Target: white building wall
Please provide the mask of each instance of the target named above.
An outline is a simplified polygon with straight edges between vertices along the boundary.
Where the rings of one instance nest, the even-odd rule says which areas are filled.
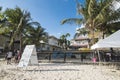
[[[87,45],[87,49],[89,46],[89,44],[88,40],[71,40],[70,42],[70,46],[81,46],[82,48],[83,45]]]
[[[52,38],[50,38],[48,42],[49,46],[50,45],[58,46],[58,41],[56,39]]]

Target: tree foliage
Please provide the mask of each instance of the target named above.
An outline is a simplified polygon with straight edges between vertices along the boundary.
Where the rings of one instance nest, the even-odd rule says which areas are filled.
[[[85,28],[87,28],[93,36],[92,37],[93,41],[92,39],[92,45],[94,42],[94,33],[95,31],[99,31],[103,32],[103,36],[105,34],[112,33],[114,31],[118,30],[119,28],[120,11],[119,9],[115,10],[114,6],[113,2],[114,4],[114,1],[119,1],[117,0],[85,0],[85,3],[83,4],[79,3],[78,0],[76,0],[77,4],[77,13],[81,16],[83,17],[77,18],[73,18],[65,19],[61,21],[62,24],[69,23],[74,23],[74,22],[80,25],[83,24],[85,24]]]
[[[13,47],[12,46],[15,40],[19,39],[20,41],[20,49],[22,49],[22,47],[28,44],[33,44],[38,45],[40,40],[42,39],[46,39],[47,33],[46,31],[45,33],[45,29],[40,26],[40,23],[32,21],[32,19],[30,14],[31,13],[25,10],[20,9],[22,8],[17,7],[13,9],[9,8],[8,8],[5,10],[3,15],[6,16],[8,21],[7,26],[2,26],[0,29],[4,30],[3,31],[2,34],[8,34],[10,37],[10,42],[9,47]]]
[[[66,38],[70,37],[70,34],[68,33],[61,35],[59,41],[60,47],[61,45],[63,49],[66,49],[69,45],[69,40]]]

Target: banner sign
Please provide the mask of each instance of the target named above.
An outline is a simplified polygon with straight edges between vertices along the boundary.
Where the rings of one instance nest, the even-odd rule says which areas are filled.
[[[38,61],[37,56],[35,45],[26,45],[26,46],[23,53],[19,63],[18,66],[19,67],[25,67],[29,65],[27,64],[34,65],[38,65]]]

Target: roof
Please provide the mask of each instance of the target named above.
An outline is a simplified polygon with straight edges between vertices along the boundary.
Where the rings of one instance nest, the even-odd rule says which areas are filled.
[[[104,39],[99,41],[91,47],[91,49],[95,49],[106,48],[112,48],[110,47],[115,48],[120,48],[120,30],[117,31],[111,35]]]
[[[84,36],[80,36],[77,38],[73,40],[88,40],[89,38],[85,36],[83,37]]]
[[[53,39],[59,40],[54,36],[49,36],[49,38],[55,38]]]

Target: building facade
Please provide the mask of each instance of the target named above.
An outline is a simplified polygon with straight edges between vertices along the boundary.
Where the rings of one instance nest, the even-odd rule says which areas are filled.
[[[53,51],[56,50],[60,50],[61,48],[59,44],[59,39],[57,39],[57,38],[53,36],[49,36],[48,42],[49,50]]]
[[[49,36],[48,41],[47,43],[41,40],[40,47],[38,49],[39,51],[43,50],[41,51],[57,51],[61,49],[61,47],[59,45],[59,39],[58,39],[54,36]]]
[[[84,36],[79,36],[78,38],[74,39],[73,38],[70,42],[70,48],[76,50],[80,49],[81,48],[89,48],[89,43],[90,39],[88,37]]]

